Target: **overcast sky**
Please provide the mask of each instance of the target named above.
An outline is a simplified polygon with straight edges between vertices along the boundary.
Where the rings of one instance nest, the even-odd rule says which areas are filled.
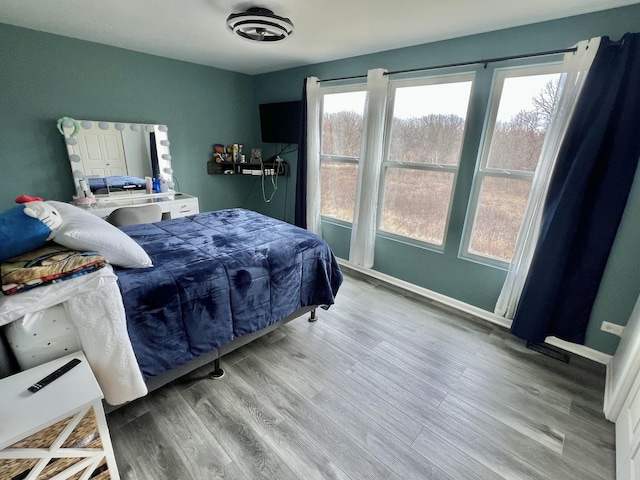
[[[404,87],[397,90],[394,108],[394,116],[402,119],[425,116],[429,114],[455,114],[465,119],[468,106],[471,82],[452,83],[413,87]],[[539,92],[550,79],[557,77],[557,73],[552,75],[539,75],[506,79],[503,90],[498,115],[498,121],[508,121],[522,109],[533,109],[531,99]],[[349,92],[325,96],[324,109],[325,113],[334,113],[339,111],[350,110],[362,113],[364,108],[365,92]]]

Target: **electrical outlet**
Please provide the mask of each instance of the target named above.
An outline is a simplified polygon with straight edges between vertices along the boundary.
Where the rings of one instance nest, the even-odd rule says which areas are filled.
[[[623,332],[625,327],[623,326],[608,322],[604,321],[603,321],[601,325],[601,330],[603,331],[619,337],[622,337]]]

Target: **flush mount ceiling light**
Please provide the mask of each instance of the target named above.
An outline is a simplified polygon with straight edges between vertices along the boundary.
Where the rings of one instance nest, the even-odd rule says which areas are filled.
[[[227,27],[234,33],[245,39],[258,42],[277,42],[285,39],[293,33],[293,24],[289,19],[275,15],[272,11],[264,8],[254,7],[242,13],[231,14],[227,19]]]

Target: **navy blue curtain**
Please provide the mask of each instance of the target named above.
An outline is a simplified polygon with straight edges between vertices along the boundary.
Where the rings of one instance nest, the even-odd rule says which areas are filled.
[[[298,149],[295,202],[294,223],[297,226],[306,229],[307,227],[306,203],[307,193],[307,100],[306,78],[303,84],[302,103],[300,115],[300,139],[298,143]]]
[[[540,236],[512,327],[512,332],[520,338],[537,343],[552,335],[571,342],[583,344],[590,315],[606,264],[627,200],[637,166],[640,151],[640,34],[626,34],[620,42],[613,42],[604,36],[588,75],[556,164],[545,203]]]

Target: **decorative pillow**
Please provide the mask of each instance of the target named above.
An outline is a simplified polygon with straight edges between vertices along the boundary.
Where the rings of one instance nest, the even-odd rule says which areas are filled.
[[[111,264],[127,268],[141,268],[153,266],[150,258],[143,248],[121,230],[102,219],[78,207],[66,203],[54,201],[46,201],[59,211],[62,221],[62,225],[54,237],[53,241],[74,250],[89,251],[94,251],[106,258]]]
[[[0,263],[16,256],[21,255],[44,245],[60,225],[60,215],[54,207],[41,202],[31,202],[14,206],[10,209],[0,213]]]
[[[47,237],[47,241],[52,239],[62,223],[62,220],[58,211],[53,206],[41,201],[24,202],[24,213],[31,217],[39,220],[50,229],[50,233]]]

